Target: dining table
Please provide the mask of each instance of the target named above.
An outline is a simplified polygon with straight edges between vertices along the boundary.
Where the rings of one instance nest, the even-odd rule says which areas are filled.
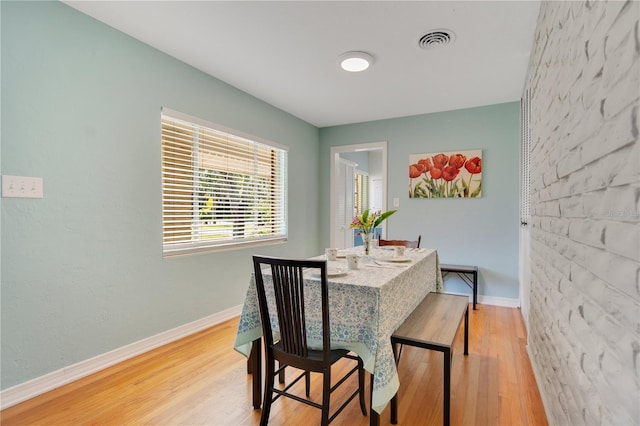
[[[442,278],[437,251],[433,249],[408,249],[401,255],[396,254],[393,247],[372,248],[370,255],[365,255],[362,246],[339,250],[336,260],[327,261],[330,319],[331,349],[347,349],[357,354],[363,361],[365,370],[371,373],[372,385],[371,396],[372,418],[382,412],[399,388],[399,379],[390,337],[429,292],[442,292]],[[253,360],[249,365],[253,378],[253,408],[259,408],[261,401],[261,344],[262,330],[254,275],[252,273],[249,283],[238,326],[234,349]],[[320,278],[310,273],[304,274],[306,320],[311,323],[320,321]],[[311,347],[322,348],[321,328],[307,326],[307,340]],[[348,254],[358,254],[358,269],[348,269],[346,258]],[[277,317],[271,317],[272,324],[277,331]],[[323,255],[310,258],[320,260],[327,258]],[[265,280],[269,279],[270,271],[265,271]]]

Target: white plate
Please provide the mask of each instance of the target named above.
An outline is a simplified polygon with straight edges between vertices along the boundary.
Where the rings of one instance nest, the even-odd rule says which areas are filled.
[[[410,262],[411,260],[410,258],[404,257],[380,257],[382,258],[377,258],[374,260],[386,262],[401,263]]]
[[[349,270],[341,268],[335,268],[337,269],[330,268],[332,269],[327,269],[327,277],[330,278],[343,276],[348,274]],[[321,276],[318,272],[311,274],[317,277]]]

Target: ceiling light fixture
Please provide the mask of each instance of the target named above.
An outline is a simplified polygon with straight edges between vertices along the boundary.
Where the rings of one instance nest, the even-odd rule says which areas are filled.
[[[360,72],[366,70],[373,62],[373,57],[369,54],[365,52],[357,51],[351,51],[343,54],[339,56],[338,62],[341,68],[346,71],[351,72]]]

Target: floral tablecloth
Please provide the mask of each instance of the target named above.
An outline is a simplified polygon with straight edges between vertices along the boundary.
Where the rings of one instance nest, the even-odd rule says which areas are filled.
[[[399,384],[390,338],[392,334],[429,292],[442,290],[442,280],[437,251],[425,249],[407,251],[404,256],[411,260],[406,263],[372,262],[376,258],[383,259],[390,252],[379,249],[372,252],[372,258],[361,259],[360,269],[348,271],[345,275],[329,278],[329,295],[331,338],[331,347],[348,349],[358,354],[363,360],[365,369],[374,374],[373,400],[372,406],[379,414],[398,390]],[[255,281],[252,275],[241,315],[234,347],[238,351],[248,357],[254,340],[259,339],[262,335]],[[310,345],[321,348],[321,314],[319,278],[310,274],[305,280],[305,306],[308,324],[307,337]],[[345,258],[328,262],[328,269],[336,268],[347,269]],[[360,247],[341,251],[341,253],[362,251]],[[272,317],[272,323],[277,331],[277,320]]]

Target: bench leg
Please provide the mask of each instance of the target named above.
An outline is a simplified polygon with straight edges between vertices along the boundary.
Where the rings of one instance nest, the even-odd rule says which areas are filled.
[[[443,351],[444,359],[444,395],[443,418],[443,426],[450,426],[450,392],[451,370],[452,351],[448,349]]]
[[[469,309],[467,305],[467,308],[465,312],[464,329],[464,355],[468,355],[468,343],[469,323]]]
[[[476,310],[477,300],[477,295],[478,279],[478,275],[477,271],[474,271],[473,274],[473,309]]]
[[[464,272],[450,271],[454,273],[461,279],[472,289],[473,307],[474,310],[477,310],[477,301],[478,275],[477,271],[469,272]],[[442,275],[443,281],[449,273],[449,271],[442,271]],[[469,278],[471,275],[472,279]]]

